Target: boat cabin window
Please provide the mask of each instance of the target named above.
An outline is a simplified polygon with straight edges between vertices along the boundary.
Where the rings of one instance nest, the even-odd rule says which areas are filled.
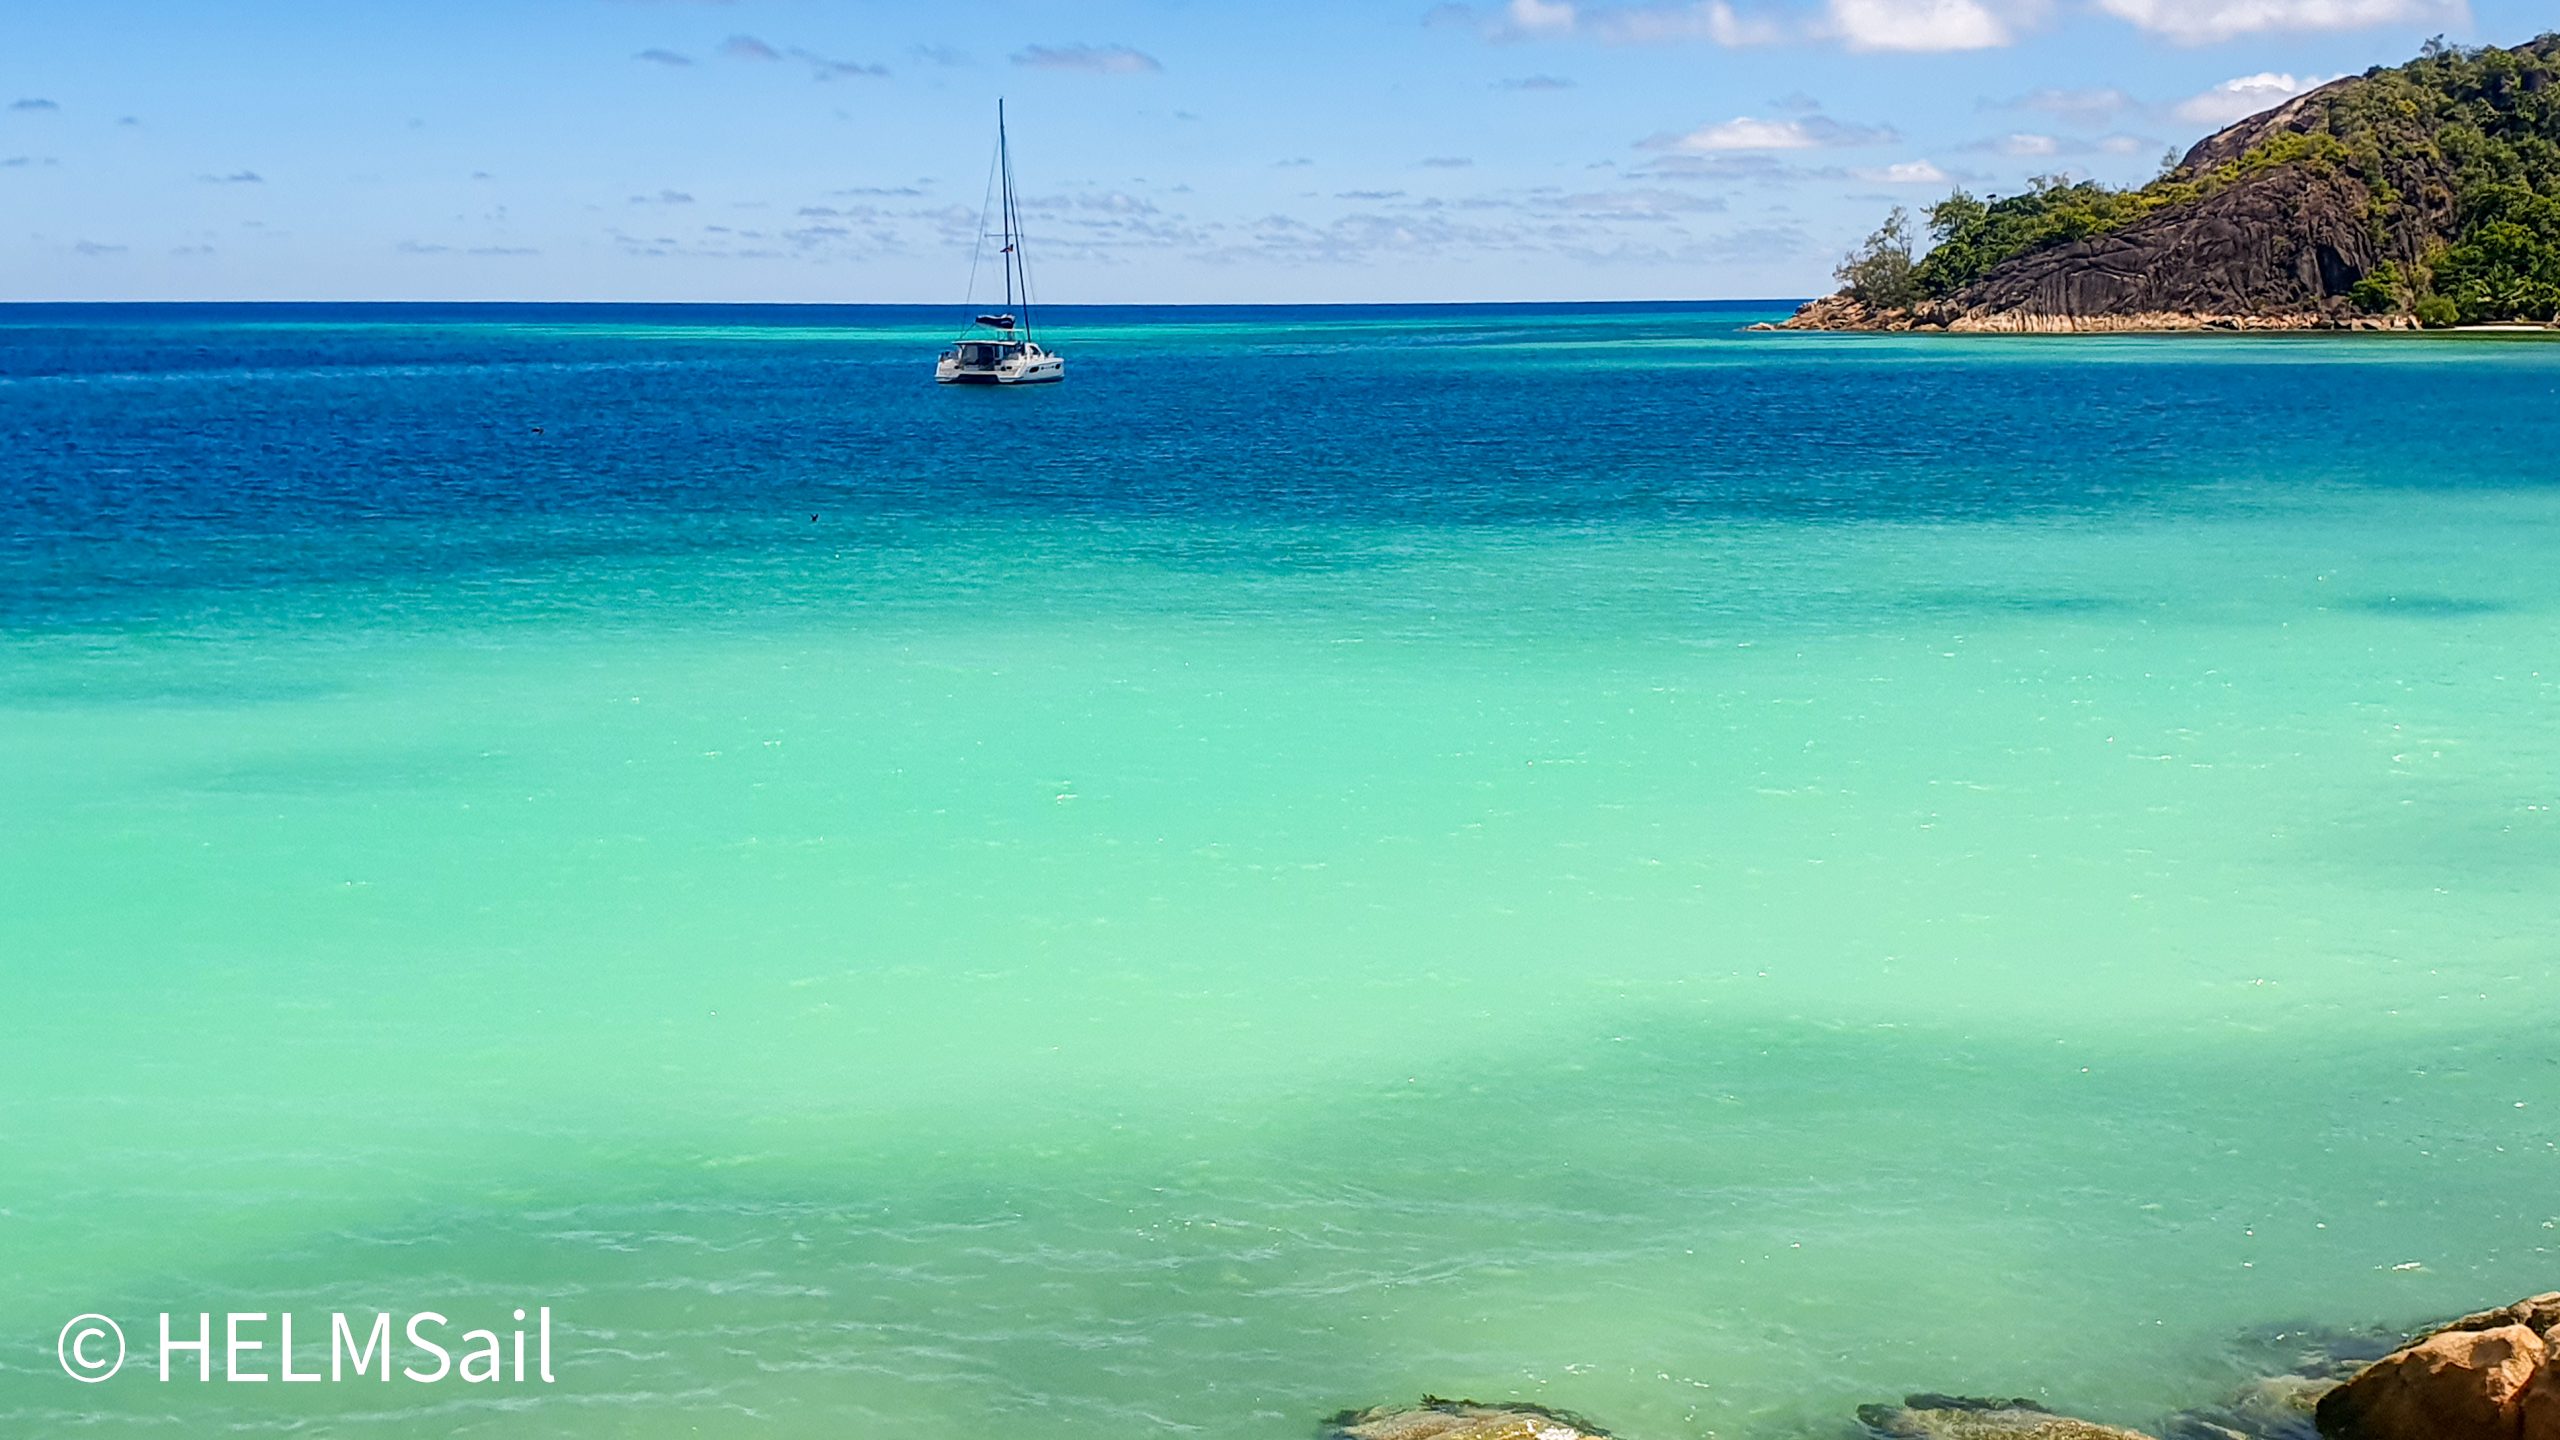
[[[992,366],[1021,352],[1020,344],[987,342],[972,342],[962,344],[958,347],[961,364],[972,366]]]

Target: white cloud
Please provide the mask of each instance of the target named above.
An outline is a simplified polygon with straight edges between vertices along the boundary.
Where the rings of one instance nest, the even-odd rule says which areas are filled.
[[[1032,45],[1014,53],[1011,59],[1014,65],[1031,68],[1118,75],[1159,73],[1165,68],[1154,56],[1125,45],[1093,45],[1081,43],[1061,46]]]
[[[1507,21],[1513,28],[1526,33],[1570,32],[1574,27],[1577,17],[1576,7],[1568,0],[1509,0],[1506,12]]]
[[[1783,28],[1771,19],[1741,16],[1726,0],[1701,0],[1695,4],[1618,7],[1594,13],[1589,28],[1606,41],[1628,44],[1647,44],[1702,39],[1730,49],[1773,43],[1785,38]]]
[[[2060,157],[2101,155],[2119,157],[2156,153],[2161,141],[2121,131],[2093,139],[2081,136],[2061,136],[2038,132],[2014,132],[1968,143],[1961,148],[1969,152],[1990,153],[2021,159],[2042,160]]]
[[[2393,23],[2468,24],[2468,0],[2097,0],[2099,8],[2144,30],[2183,44],[2205,44],[2260,32],[2344,30]]]
[[[1527,199],[1528,208],[1551,209],[1579,215],[1639,219],[1664,219],[1686,214],[1723,213],[1729,206],[1723,198],[1689,191],[1655,187],[1551,196],[1533,195]]]
[[[1851,49],[1893,51],[1958,51],[2006,46],[2014,38],[2010,23],[1979,0],[1828,0],[1826,30]],[[2127,0],[2131,3],[2145,3],[2149,0]]]
[[[1658,0],[1654,3],[1582,5],[1573,0],[1507,0],[1498,10],[1479,10],[1453,3],[1436,6],[1424,16],[1426,26],[1459,25],[1476,27],[1490,40],[1505,41],[1582,36],[1613,44],[1641,45],[1703,40],[1731,48],[1775,43],[1787,37],[1787,29],[1772,18],[1742,15],[1728,0]]]
[[[1847,124],[1817,114],[1798,119],[1771,119],[1745,116],[1702,126],[1684,135],[1655,137],[1643,143],[1645,147],[1694,154],[1773,151],[1865,146],[1886,143],[1899,137],[1888,127]]]
[[[815,77],[820,80],[829,80],[842,77],[867,78],[885,78],[890,73],[885,66],[873,63],[830,59],[802,48],[794,47],[789,54],[809,64]]]
[[[1737,117],[1729,121],[1703,126],[1676,140],[1671,148],[1692,153],[1753,150],[1815,149],[1818,144],[1800,122]]]
[[[2180,120],[2219,129],[2338,78],[2334,76],[2298,77],[2289,73],[2265,72],[2229,79],[2174,106],[2173,113]]]
[[[1924,159],[1897,163],[1881,167],[1852,169],[1851,173],[1856,178],[1873,183],[1892,184],[1946,184],[1951,177],[1932,162]]]

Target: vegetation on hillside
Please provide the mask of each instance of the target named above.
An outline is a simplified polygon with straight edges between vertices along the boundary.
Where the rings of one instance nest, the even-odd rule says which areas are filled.
[[[2560,32],[2512,50],[2452,47],[2435,40],[2409,65],[2377,70],[2323,98],[2308,133],[2282,132],[2207,170],[2173,165],[2148,184],[2126,189],[2060,176],[2036,177],[2025,194],[1981,199],[1960,189],[1925,212],[1930,248],[1915,257],[1908,216],[1900,210],[1836,272],[1853,297],[1890,308],[1955,296],[2006,260],[2115,230],[2166,208],[2190,205],[2263,170],[2291,165],[2346,173],[2365,185],[2378,241],[2398,232],[2423,231],[2428,241],[2407,267],[2388,261],[2358,282],[2351,299],[2369,312],[2407,311],[2432,324],[2560,317]],[[2451,226],[2408,223],[2451,211]]]

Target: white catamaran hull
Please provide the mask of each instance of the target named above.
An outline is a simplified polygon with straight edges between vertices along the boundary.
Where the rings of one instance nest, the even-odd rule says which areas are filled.
[[[937,362],[935,379],[941,384],[983,384],[1006,385],[1052,383],[1064,380],[1064,360],[1054,355],[1025,360],[1008,360],[991,367],[967,366],[948,356]]]

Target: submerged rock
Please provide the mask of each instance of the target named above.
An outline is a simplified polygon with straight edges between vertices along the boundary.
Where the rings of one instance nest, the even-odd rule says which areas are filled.
[[[1326,1440],[1608,1440],[1608,1432],[1577,1415],[1532,1404],[1518,1402],[1486,1404],[1467,1400],[1447,1400],[1427,1395],[1415,1406],[1380,1406],[1336,1415],[1325,1428]]]
[[[2319,1432],[2332,1440],[2560,1440],[2560,1291],[2453,1320],[2377,1361],[2321,1398],[2315,1411]]]
[[[2140,1432],[2059,1415],[2027,1399],[1993,1399],[1915,1393],[1899,1405],[1869,1405],[1858,1408],[1858,1418],[1871,1434],[1889,1440],[2151,1440]]]
[[[2220,1403],[2180,1410],[2164,1424],[2164,1440],[2321,1440],[2314,1418],[2317,1402],[2349,1376],[2407,1343],[2407,1332],[2372,1329],[2344,1329],[2307,1323],[2263,1327],[2244,1334],[2234,1347],[2233,1361],[2246,1373],[2258,1375]]]
[[[2341,1381],[2304,1374],[2285,1374],[2254,1380],[2221,1406],[2182,1411],[2168,1421],[2165,1440],[2320,1440],[2313,1414],[2318,1401]]]
[[[2342,1380],[2407,1344],[2413,1332],[2372,1328],[2345,1329],[2311,1324],[2291,1324],[2261,1328],[2247,1333],[2238,1345],[2236,1358],[2267,1375],[2279,1378],[2299,1377],[2333,1381]]]

